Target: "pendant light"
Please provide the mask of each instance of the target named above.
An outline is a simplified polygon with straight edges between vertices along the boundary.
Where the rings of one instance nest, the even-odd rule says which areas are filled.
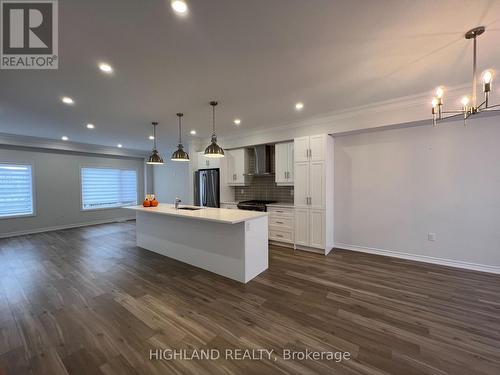
[[[217,143],[217,139],[215,127],[215,107],[219,104],[215,101],[211,101],[210,104],[212,106],[213,114],[213,132],[211,140],[211,144],[205,149],[204,156],[208,158],[223,158],[224,156],[224,151]]]
[[[158,122],[152,122],[153,128],[153,132],[154,144],[152,152],[152,153],[145,164],[152,165],[163,165],[164,163],[163,159],[162,159],[157,150],[157,146],[156,129]]]
[[[189,155],[183,149],[182,141],[181,136],[181,118],[183,117],[183,113],[177,113],[179,124],[179,141],[178,148],[172,155],[171,160],[174,161],[189,161]]]

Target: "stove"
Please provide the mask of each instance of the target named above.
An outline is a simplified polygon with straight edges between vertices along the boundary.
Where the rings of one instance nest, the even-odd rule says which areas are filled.
[[[256,211],[266,212],[267,210],[266,205],[268,204],[277,203],[276,201],[258,200],[250,200],[246,201],[243,201],[237,204],[238,209]]]

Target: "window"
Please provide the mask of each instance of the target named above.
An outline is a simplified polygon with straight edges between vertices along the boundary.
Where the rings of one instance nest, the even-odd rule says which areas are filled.
[[[82,209],[87,210],[109,208],[120,207],[137,204],[137,172],[133,170],[102,168],[91,168],[83,167],[81,170],[82,208]]]
[[[30,215],[34,215],[33,200],[32,169],[32,165],[6,164],[0,164],[0,218]]]

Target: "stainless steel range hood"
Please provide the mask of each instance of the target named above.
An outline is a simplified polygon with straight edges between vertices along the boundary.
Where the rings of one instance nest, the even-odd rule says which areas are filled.
[[[251,175],[257,176],[272,175],[271,168],[271,145],[260,145],[253,147],[255,158],[255,171]]]

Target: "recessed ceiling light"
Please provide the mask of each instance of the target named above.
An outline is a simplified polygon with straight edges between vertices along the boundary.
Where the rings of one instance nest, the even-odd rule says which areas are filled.
[[[196,130],[191,130],[190,133],[192,135],[196,135],[197,134]]]
[[[171,2],[171,6],[175,12],[179,14],[183,14],[187,13],[188,8],[186,2],[183,0],[172,0]]]
[[[304,104],[301,102],[299,102],[295,104],[295,108],[297,111],[301,111],[304,107]]]
[[[64,141],[68,141],[69,138],[67,136],[63,136],[60,138]]]
[[[86,125],[87,130],[88,129],[94,129],[95,127],[93,124],[89,123]]]
[[[63,103],[70,105],[74,104],[74,100],[72,98],[68,97],[62,97],[62,99],[61,99]]]
[[[124,146],[121,144],[117,144],[117,145],[118,148],[122,148]]]
[[[109,64],[105,63],[100,63],[99,66],[99,68],[102,72],[107,73],[109,74],[113,72],[113,68]]]
[[[149,138],[149,140],[153,140],[156,138],[152,135],[150,135]]]
[[[238,118],[234,120],[234,124],[238,126],[239,125],[241,124],[241,119]]]

